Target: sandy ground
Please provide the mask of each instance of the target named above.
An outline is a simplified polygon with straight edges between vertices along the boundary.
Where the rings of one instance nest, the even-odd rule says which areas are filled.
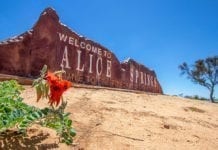
[[[137,93],[117,91],[102,89],[71,88],[64,94],[64,98],[67,99],[68,103],[67,111],[72,113],[70,117],[72,118],[77,134],[73,142],[77,144],[77,147],[68,146],[58,143],[58,139],[52,130],[37,127],[33,125],[31,133],[37,137],[43,136],[34,144],[34,137],[33,139],[32,149],[35,145],[35,149],[74,149],[97,150],[142,150],[146,149],[157,150],[162,149],[173,150],[177,149],[186,150],[192,149],[203,150],[214,150],[218,148],[218,104],[214,104],[207,102],[191,100],[177,97],[161,95],[156,95],[145,93]],[[46,100],[42,100],[36,104],[36,97],[34,89],[29,86],[25,86],[26,90],[22,94],[26,103],[39,107],[44,107],[48,105]]]

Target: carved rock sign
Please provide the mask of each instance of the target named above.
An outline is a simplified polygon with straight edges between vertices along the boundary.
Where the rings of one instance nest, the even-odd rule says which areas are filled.
[[[0,42],[0,73],[30,77],[34,77],[38,76],[40,70],[44,64],[47,64],[51,71],[63,69],[67,72],[65,78],[74,82],[78,83],[103,86],[120,88],[140,90],[157,93],[162,93],[162,89],[156,77],[155,72],[150,70],[144,66],[131,59],[122,63],[120,63],[116,56],[110,51],[108,49],[97,43],[79,35],[60,22],[58,16],[54,10],[50,8],[46,8],[42,13],[38,21],[32,29],[16,37],[11,38],[5,41]]]

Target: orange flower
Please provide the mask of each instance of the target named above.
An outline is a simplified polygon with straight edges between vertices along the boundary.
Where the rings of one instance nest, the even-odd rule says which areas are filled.
[[[54,81],[58,80],[58,78],[59,77],[55,76],[56,75],[48,71],[47,73],[46,80],[50,83]]]
[[[59,78],[54,74],[50,72],[48,72],[46,78],[46,79],[48,82],[50,88],[49,103],[52,105],[56,103],[56,105],[57,107],[60,102],[63,92],[65,91],[72,86],[72,83],[66,80],[63,80]]]

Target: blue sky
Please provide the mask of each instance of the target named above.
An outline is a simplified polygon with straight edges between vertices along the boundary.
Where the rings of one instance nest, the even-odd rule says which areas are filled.
[[[109,0],[105,1],[101,0],[80,0],[76,1],[70,0],[21,0],[17,1],[11,0],[6,1],[1,1],[0,10],[0,40],[6,39],[12,36],[20,34],[29,29],[34,25],[42,11],[49,6],[54,8],[57,12],[62,22],[80,34],[89,38],[103,45],[115,53],[119,60],[121,61],[128,57],[130,57],[150,68],[155,70],[161,84],[165,93],[171,95],[183,93],[185,95],[198,95],[208,97],[209,93],[206,88],[200,86],[192,83],[191,81],[187,80],[185,76],[180,76],[180,71],[177,66],[184,61],[191,65],[195,60],[218,54],[218,0]],[[218,87],[214,96],[218,97]]]

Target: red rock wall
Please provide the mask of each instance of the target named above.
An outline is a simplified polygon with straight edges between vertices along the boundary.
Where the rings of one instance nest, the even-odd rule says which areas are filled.
[[[38,21],[31,30],[24,33],[17,37],[11,38],[0,43],[0,73],[30,77],[34,77],[38,76],[40,70],[44,64],[47,64],[51,71],[62,69],[66,71],[65,78],[73,82],[87,84],[112,87],[147,91],[157,93],[162,93],[162,90],[155,73],[144,66],[131,59],[124,63],[120,63],[116,56],[106,48],[95,42],[85,38],[74,32],[65,25],[60,22],[58,16],[54,10],[48,7],[46,10],[42,12]]]
[[[134,89],[151,92],[154,93],[162,93],[162,89],[157,79],[155,72],[150,70],[146,67],[145,66],[138,63],[132,59],[128,59],[121,64],[122,68],[122,79],[123,83],[125,83],[123,88]]]

